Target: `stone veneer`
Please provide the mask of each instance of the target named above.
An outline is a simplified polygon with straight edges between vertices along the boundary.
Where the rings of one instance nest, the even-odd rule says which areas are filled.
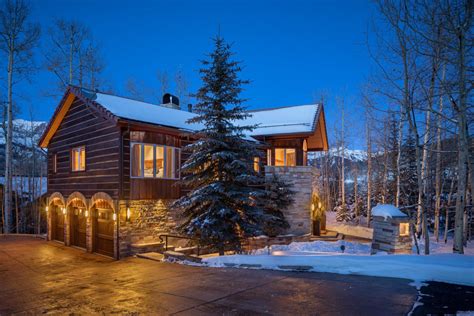
[[[373,235],[371,251],[372,254],[382,251],[393,254],[402,253],[412,254],[412,242],[410,221],[408,217],[394,217],[385,219],[384,217],[374,216],[372,221],[373,231]],[[400,236],[400,223],[408,223],[408,236]]]
[[[309,166],[278,167],[272,166],[266,166],[265,171],[266,177],[270,177],[275,173],[282,179],[293,184],[293,191],[295,191],[294,202],[289,208],[283,211],[284,215],[290,226],[286,233],[289,234],[299,235],[310,234],[312,221],[311,214],[312,189],[314,180],[317,175],[317,169],[313,167]]]
[[[131,201],[119,201],[120,219],[120,257],[132,254],[132,245],[138,244],[160,243],[159,235],[163,234],[177,234],[178,215],[169,210],[169,206],[174,200],[135,200]],[[127,208],[130,208],[130,220],[126,219]]]

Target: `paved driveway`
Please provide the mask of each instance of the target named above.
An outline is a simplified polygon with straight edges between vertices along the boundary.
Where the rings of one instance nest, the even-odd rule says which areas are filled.
[[[351,276],[323,273],[298,273],[274,271],[231,269],[217,269],[156,262],[132,257],[117,262],[100,256],[85,253],[81,250],[62,246],[57,243],[31,239],[5,239],[0,237],[0,316],[15,313],[38,314],[49,313],[108,314],[112,313],[127,314],[152,314],[156,315],[175,314],[191,315],[210,314],[281,314],[294,315],[317,314],[364,315],[401,315],[409,312],[416,297],[416,289],[408,285],[408,280],[356,276]]]

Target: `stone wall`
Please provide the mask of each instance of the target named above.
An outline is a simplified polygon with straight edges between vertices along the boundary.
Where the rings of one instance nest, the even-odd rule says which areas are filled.
[[[375,216],[372,222],[373,227],[372,254],[382,251],[395,254],[400,253],[412,253],[412,246],[411,225],[409,225],[408,236],[400,236],[400,223],[409,223],[409,219],[407,217],[397,218],[398,217],[384,219],[383,217]]]
[[[131,255],[131,247],[135,244],[150,244],[160,242],[159,235],[168,233],[177,234],[178,215],[169,210],[169,206],[173,200],[135,200],[131,201],[119,201],[120,219],[120,256]],[[126,217],[128,206],[130,209],[130,218],[128,221]]]
[[[311,202],[313,182],[314,179],[317,175],[317,169],[313,167],[309,166],[281,167],[265,166],[265,173],[268,178],[274,173],[278,175],[282,179],[293,184],[293,189],[296,193],[294,197],[294,203],[287,209],[283,211],[286,219],[290,225],[287,234],[302,235],[311,233],[311,225],[312,221],[311,216]]]

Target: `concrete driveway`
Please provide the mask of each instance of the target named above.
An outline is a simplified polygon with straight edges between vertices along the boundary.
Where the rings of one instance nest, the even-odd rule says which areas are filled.
[[[187,315],[228,314],[247,315],[251,314],[322,315],[402,315],[409,312],[416,298],[416,289],[408,284],[409,280],[331,274],[327,273],[302,273],[256,270],[228,269],[216,269],[155,262],[144,259],[132,258],[116,261],[97,255],[88,254],[79,249],[67,247],[57,243],[25,238],[0,238],[0,316],[17,313],[36,314],[52,313],[59,314],[108,314],[112,313],[127,314],[150,314],[161,315],[174,314]]]

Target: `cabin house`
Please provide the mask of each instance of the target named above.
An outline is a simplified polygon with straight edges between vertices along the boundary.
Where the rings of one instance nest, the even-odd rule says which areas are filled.
[[[180,149],[194,140],[194,133],[200,126],[186,122],[196,114],[189,111],[180,110],[178,98],[168,94],[163,97],[163,104],[157,105],[94,91],[70,87],[63,97],[40,140],[40,146],[48,151],[48,204],[47,208],[48,230],[48,240],[54,240],[117,259],[140,251],[144,245],[158,243],[160,234],[174,233],[180,217],[167,209],[170,203],[186,192],[177,184],[180,177],[180,166],[187,157]],[[289,212],[290,232],[299,234],[310,233],[310,198],[315,168],[307,166],[307,154],[311,151],[320,151],[328,149],[323,105],[306,105],[251,111],[252,116],[244,124],[259,124],[250,136],[262,143],[265,159],[255,159],[255,168],[269,173],[276,172],[293,181],[297,187],[298,194],[304,194]]]

